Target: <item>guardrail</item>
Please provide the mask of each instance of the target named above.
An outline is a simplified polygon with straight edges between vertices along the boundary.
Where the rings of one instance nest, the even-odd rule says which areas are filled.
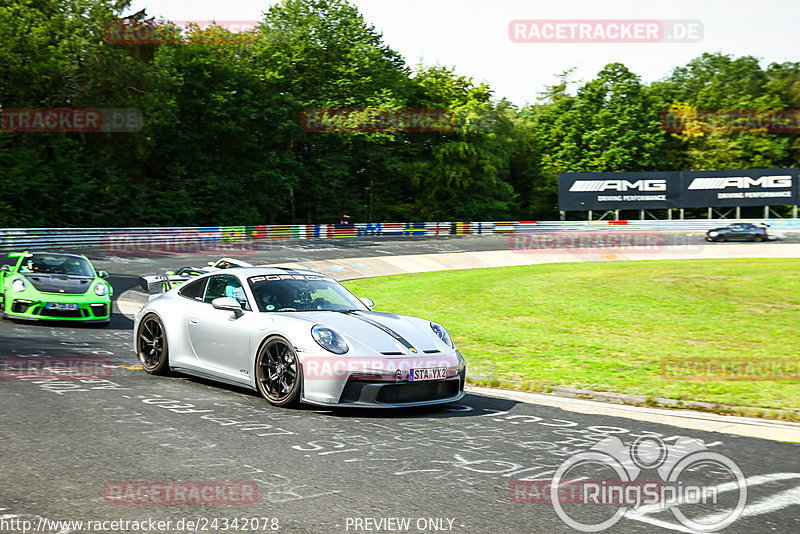
[[[0,228],[0,251],[88,248],[102,247],[108,252],[131,253],[157,250],[161,251],[186,252],[208,248],[239,250],[250,248],[257,249],[261,242],[272,240],[301,239],[326,239],[364,237],[376,238],[425,236],[510,234],[516,232],[585,231],[659,231],[667,233],[704,232],[709,229],[730,224],[732,219],[694,219],[690,220],[612,220],[590,221],[526,221],[359,223],[344,225],[269,225],[242,226],[107,228]],[[800,232],[800,219],[742,219],[736,221],[770,225],[770,231],[787,232]]]

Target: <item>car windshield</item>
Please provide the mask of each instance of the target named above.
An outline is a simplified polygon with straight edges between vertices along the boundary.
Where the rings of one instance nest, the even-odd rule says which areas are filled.
[[[81,276],[94,277],[95,275],[91,265],[86,259],[70,255],[52,254],[43,254],[37,253],[23,259],[21,263],[19,271],[25,273],[55,274]]]
[[[248,281],[256,300],[259,311],[264,312],[299,311],[343,311],[354,310],[367,311],[366,306],[356,297],[340,284],[331,278],[319,275],[303,275],[281,274],[251,277]]]

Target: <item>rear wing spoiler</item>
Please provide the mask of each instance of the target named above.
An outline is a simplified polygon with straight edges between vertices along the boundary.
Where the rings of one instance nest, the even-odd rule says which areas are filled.
[[[167,271],[162,274],[147,276],[139,276],[139,282],[141,287],[146,293],[153,294],[159,294],[164,293],[177,286],[201,274],[205,274],[203,270],[190,267],[184,267],[177,272]]]

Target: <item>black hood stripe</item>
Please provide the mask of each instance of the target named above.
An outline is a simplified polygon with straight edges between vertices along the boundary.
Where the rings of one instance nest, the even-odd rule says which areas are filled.
[[[398,342],[414,354],[418,353],[417,349],[407,340],[395,331],[383,324],[372,319],[359,314],[356,312],[345,312],[349,315],[378,328],[389,335]]]

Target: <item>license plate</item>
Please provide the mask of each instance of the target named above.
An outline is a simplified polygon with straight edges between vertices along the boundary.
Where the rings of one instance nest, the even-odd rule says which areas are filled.
[[[409,376],[410,381],[439,380],[447,378],[447,367],[437,367],[435,368],[424,368],[410,369]]]
[[[53,310],[66,310],[73,311],[78,309],[78,304],[66,303],[47,303],[46,309]]]

